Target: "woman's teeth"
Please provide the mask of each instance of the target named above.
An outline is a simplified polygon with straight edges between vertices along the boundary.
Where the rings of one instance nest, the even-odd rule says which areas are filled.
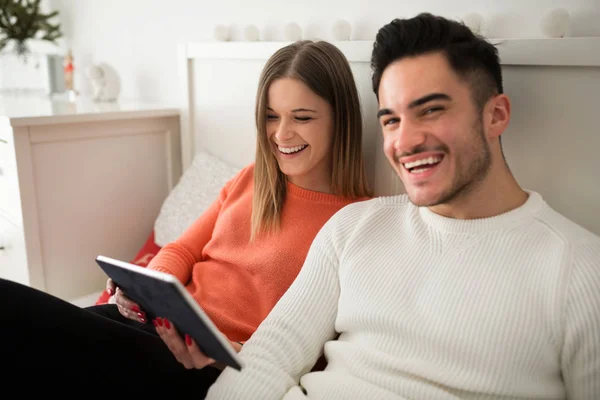
[[[288,147],[284,147],[278,146],[278,150],[283,153],[287,154],[291,154],[296,153],[302,150],[308,146],[309,145],[298,145],[300,146]]]

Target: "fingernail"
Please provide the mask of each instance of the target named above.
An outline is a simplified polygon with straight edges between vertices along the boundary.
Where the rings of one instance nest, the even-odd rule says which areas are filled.
[[[146,319],[145,318],[141,318],[140,321],[144,323],[146,322]]]
[[[153,325],[156,327],[158,327],[158,324],[155,318],[154,320],[152,320]]]
[[[131,307],[131,310],[138,313],[141,311],[137,305],[135,305]]]
[[[140,312],[137,313],[138,317],[143,318],[146,316],[142,313]]]
[[[191,337],[187,334],[185,334],[185,340],[187,345],[190,346],[192,345],[192,341]]]
[[[170,329],[171,326],[168,320],[166,319],[164,320],[165,326],[167,329]]]
[[[156,320],[158,324],[158,326],[162,327],[163,326],[163,322],[161,318],[159,317],[160,318],[156,318]]]

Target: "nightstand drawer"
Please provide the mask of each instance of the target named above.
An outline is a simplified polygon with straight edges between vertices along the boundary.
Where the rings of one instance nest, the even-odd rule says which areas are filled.
[[[4,211],[0,209],[0,278],[2,278],[29,285],[29,277],[23,229],[17,221],[9,216]]]
[[[0,209],[11,216],[16,216],[21,214],[20,199],[15,153],[12,141],[12,136],[8,136],[5,132],[0,132]]]

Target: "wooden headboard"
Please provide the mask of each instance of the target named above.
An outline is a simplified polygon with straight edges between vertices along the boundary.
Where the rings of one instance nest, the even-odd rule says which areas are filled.
[[[600,91],[600,38],[564,38],[560,39],[491,39],[498,47],[503,68],[505,90],[512,102],[512,118],[508,129],[503,136],[503,147],[509,166],[523,187],[540,192],[554,208],[595,233],[600,234],[600,160],[596,153],[600,146],[600,126],[597,122],[597,95]],[[190,42],[179,45],[179,71],[182,105],[181,130],[183,169],[188,167],[197,151],[205,151],[242,168],[254,159],[255,143],[254,104],[260,71],[271,54],[290,42]],[[364,114],[364,148],[368,175],[377,196],[403,193],[403,186],[383,156],[380,129],[376,119],[377,103],[371,88],[370,60],[373,41],[332,42],[341,49],[350,62],[357,84]]]

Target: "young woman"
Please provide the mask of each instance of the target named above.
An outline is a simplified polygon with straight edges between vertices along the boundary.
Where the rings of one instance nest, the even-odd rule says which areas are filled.
[[[212,206],[197,219],[178,240],[163,247],[147,267],[175,275],[237,349],[249,338],[297,276],[314,237],[327,220],[345,205],[370,198],[362,157],[362,124],[359,98],[349,63],[336,47],[326,42],[301,41],[278,50],[267,62],[260,77],[255,110],[257,133],[256,159],[226,184]],[[222,371],[205,356],[202,363],[191,363],[190,352],[199,352],[195,342],[181,340],[170,322],[159,318],[149,322],[143,310],[109,281],[106,288],[113,293],[110,304],[81,309],[47,294],[13,282],[0,281],[0,301],[3,321],[0,335],[1,357],[10,367],[11,372],[18,374],[36,369],[44,372],[35,379],[56,378],[57,372],[80,383],[104,383],[107,390],[129,386],[138,394],[154,394],[158,388],[151,385],[168,385],[168,392],[203,396]],[[57,364],[68,366],[68,370],[55,370]],[[60,392],[68,391],[69,385],[60,385]]]

